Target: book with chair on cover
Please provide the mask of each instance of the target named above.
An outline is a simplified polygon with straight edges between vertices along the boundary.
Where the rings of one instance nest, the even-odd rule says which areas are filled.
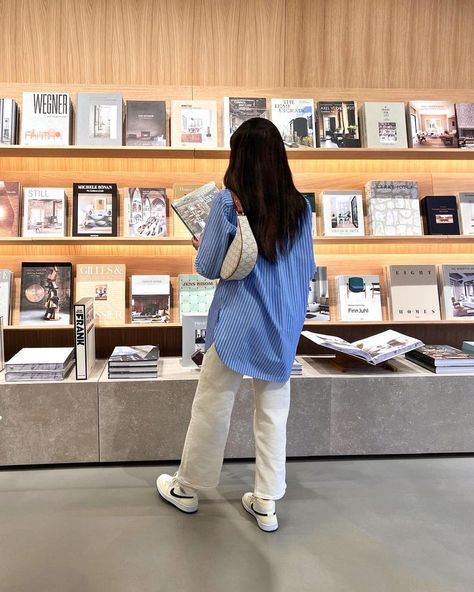
[[[351,343],[336,336],[315,333],[305,330],[300,334],[318,345],[337,351],[344,354],[364,360],[370,364],[375,365],[422,346],[425,345],[419,340],[392,330],[387,330],[378,334]]]
[[[344,275],[335,277],[337,290],[336,290],[338,318],[342,321],[371,321],[382,320],[380,280],[379,275]]]

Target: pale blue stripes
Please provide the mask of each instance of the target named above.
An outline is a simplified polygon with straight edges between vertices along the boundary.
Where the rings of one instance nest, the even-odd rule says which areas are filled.
[[[259,255],[255,269],[244,280],[219,281],[209,312],[207,330],[206,349],[214,343],[218,354],[224,364],[238,373],[273,382],[286,382],[289,378],[305,316],[310,281],[315,271],[312,235],[311,208],[308,204],[300,232],[291,249],[279,257],[276,263],[271,263]],[[217,278],[229,243],[236,231],[236,216],[230,192],[224,189],[215,198],[196,259],[196,270],[202,275],[211,279]]]

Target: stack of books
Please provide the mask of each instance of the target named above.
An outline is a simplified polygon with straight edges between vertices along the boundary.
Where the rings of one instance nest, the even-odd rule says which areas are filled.
[[[459,374],[457,373],[467,374],[474,373],[474,355],[448,345],[425,345],[404,355],[411,361],[437,374]]]
[[[300,376],[303,374],[302,369],[302,365],[299,361],[295,359],[291,370],[291,376]]]
[[[108,362],[108,375],[109,379],[133,379],[156,378],[158,377],[159,346],[155,345],[138,345],[136,346],[116,346],[113,351]]]
[[[74,348],[70,347],[52,347],[48,348],[23,348],[5,364],[5,382],[40,381],[62,381],[68,374],[74,365]]]

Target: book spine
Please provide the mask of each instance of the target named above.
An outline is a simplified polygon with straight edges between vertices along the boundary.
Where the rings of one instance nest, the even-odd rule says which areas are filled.
[[[88,377],[88,361],[87,342],[86,319],[86,310],[84,304],[74,304],[74,342],[76,362],[76,380],[86,380]]]

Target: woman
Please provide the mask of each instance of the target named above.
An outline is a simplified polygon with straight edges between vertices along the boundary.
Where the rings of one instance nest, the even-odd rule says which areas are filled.
[[[255,118],[244,122],[232,136],[230,160],[224,179],[226,189],[216,196],[200,243],[196,260],[196,271],[210,279],[217,279],[229,244],[235,234],[237,221],[231,191],[237,195],[247,216],[259,249],[256,265],[250,274],[242,280],[219,281],[208,315],[205,355],[179,469],[175,476],[159,475],[156,485],[161,496],[184,512],[195,512],[198,508],[197,490],[214,487],[218,484],[234,399],[244,374],[253,377],[255,396],[254,431],[256,447],[256,470],[254,491],[243,495],[243,507],[255,517],[261,530],[272,531],[278,528],[274,502],[285,494],[286,426],[290,401],[290,375],[305,314],[310,282],[315,270],[313,250],[310,206],[294,186],[283,142],[278,129],[267,119]]]

